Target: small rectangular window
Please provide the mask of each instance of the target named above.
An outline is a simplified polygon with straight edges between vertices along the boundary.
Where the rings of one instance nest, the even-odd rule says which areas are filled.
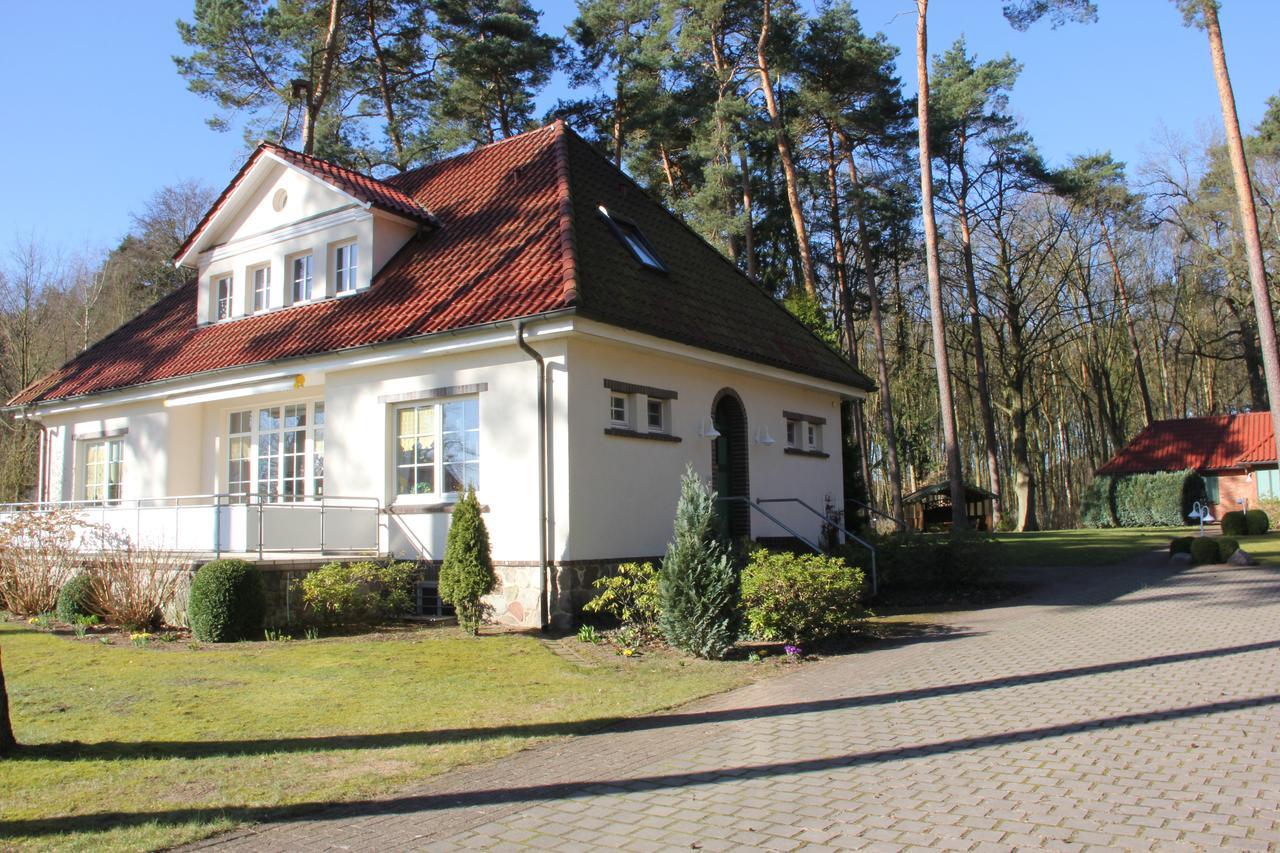
[[[270,266],[264,266],[253,270],[254,300],[254,312],[267,311],[270,307]]]
[[[665,404],[663,400],[658,398],[649,398],[647,402],[647,413],[648,427],[650,432],[665,432],[666,427]]]
[[[598,210],[608,223],[615,235],[630,251],[639,262],[645,267],[666,273],[667,269],[655,250],[635,223],[617,216],[601,205]]]
[[[817,451],[821,449],[821,429],[819,425],[811,423],[806,423],[806,449],[813,451]]]
[[[791,448],[800,448],[799,438],[802,422],[794,420],[786,420],[786,447]]]
[[[299,303],[310,301],[312,297],[312,255],[308,254],[294,259],[292,265],[292,302]]]
[[[217,279],[216,284],[216,316],[219,321],[231,318],[233,313],[233,281],[231,276],[225,276]]]
[[[335,292],[341,294],[355,291],[357,278],[357,245],[353,243],[337,248],[335,254]]]
[[[629,422],[627,400],[627,396],[623,394],[610,394],[610,419],[611,423],[617,426],[628,426]]]

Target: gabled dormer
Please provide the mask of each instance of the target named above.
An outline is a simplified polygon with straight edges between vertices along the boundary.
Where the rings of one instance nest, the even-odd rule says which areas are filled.
[[[380,269],[420,228],[434,224],[429,212],[408,195],[377,180],[324,161],[263,142],[175,255],[175,263],[198,270],[197,324],[220,323],[324,300],[355,296],[369,287]]]

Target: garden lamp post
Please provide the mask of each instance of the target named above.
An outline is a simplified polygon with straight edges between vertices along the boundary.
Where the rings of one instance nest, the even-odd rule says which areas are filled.
[[[1191,519],[1198,520],[1200,528],[1200,536],[1204,536],[1204,527],[1205,523],[1213,523],[1215,520],[1208,506],[1204,505],[1200,501],[1196,501],[1188,515]]]

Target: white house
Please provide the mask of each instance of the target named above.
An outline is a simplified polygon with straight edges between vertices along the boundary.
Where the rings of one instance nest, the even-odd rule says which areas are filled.
[[[561,122],[382,181],[267,143],[256,150],[174,258],[199,276],[9,402],[42,427],[39,503],[68,503],[143,540],[197,555],[232,554],[270,562],[364,553],[436,562],[441,557],[452,503],[468,485],[477,488],[504,588],[493,600],[506,623],[537,626],[562,609],[589,569],[662,554],[669,537],[679,478],[688,463],[728,497],[798,499],[810,507],[843,506],[839,405],[864,398],[872,383]],[[735,503],[726,514],[733,535],[817,537],[823,520],[798,503]]]

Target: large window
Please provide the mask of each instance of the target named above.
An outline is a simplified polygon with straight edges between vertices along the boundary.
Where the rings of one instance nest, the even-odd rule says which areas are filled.
[[[117,438],[85,442],[84,447],[84,498],[88,501],[98,503],[114,503],[119,501],[121,497],[123,450],[123,439]]]
[[[323,429],[315,423],[323,424],[323,402],[271,405],[229,414],[228,466],[227,491],[236,496],[254,495],[266,502],[294,502],[321,494],[323,479]]]
[[[270,266],[263,266],[253,270],[254,304],[254,312],[267,311],[270,307]]]
[[[292,259],[292,302],[297,303],[308,302],[312,297],[312,255],[309,254]]]
[[[335,292],[340,294],[352,292],[356,289],[357,273],[357,244],[353,243],[336,248],[335,254]]]
[[[416,404],[397,409],[395,415],[396,442],[395,449],[395,492],[398,497],[456,495],[470,488],[479,489],[479,434],[478,397],[457,400]]]
[[[231,276],[218,277],[216,284],[216,293],[217,297],[216,314],[218,320],[223,320],[231,318],[233,314],[233,281]]]

